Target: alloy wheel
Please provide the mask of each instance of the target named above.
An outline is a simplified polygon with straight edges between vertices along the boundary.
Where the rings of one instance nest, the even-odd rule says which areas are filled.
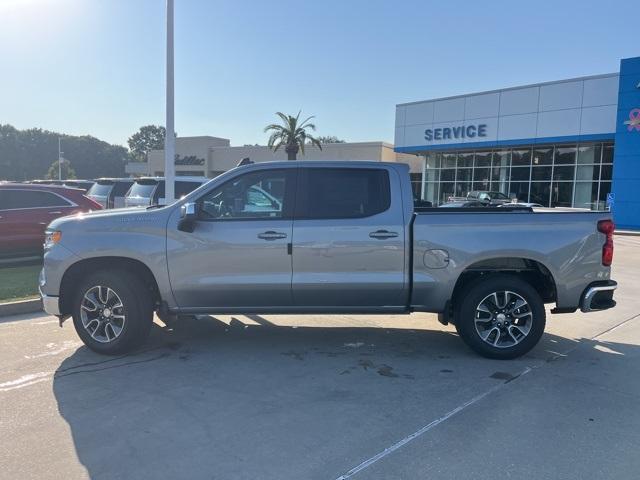
[[[106,286],[98,285],[90,288],[85,292],[80,305],[80,315],[83,327],[92,338],[101,343],[108,343],[117,339],[121,334],[124,328],[126,321],[123,302],[114,290]]]
[[[520,295],[511,291],[497,291],[486,296],[478,305],[475,312],[475,330],[484,342],[496,348],[506,348],[515,346],[524,340],[531,330],[533,319],[533,312],[527,301]]]

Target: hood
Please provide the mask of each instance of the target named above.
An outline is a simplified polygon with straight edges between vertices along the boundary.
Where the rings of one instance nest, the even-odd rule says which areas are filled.
[[[169,214],[172,209],[167,207],[146,209],[138,207],[129,208],[98,210],[84,213],[80,213],[55,219],[49,224],[48,229],[55,230],[62,230],[70,228],[82,228],[82,226],[88,226],[116,224],[121,225],[125,223],[131,225],[152,221]]]

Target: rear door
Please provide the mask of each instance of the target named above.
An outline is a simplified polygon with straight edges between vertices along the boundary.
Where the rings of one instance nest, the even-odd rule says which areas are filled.
[[[318,167],[300,167],[293,232],[293,274],[292,285],[294,304],[300,306],[365,307],[402,307],[405,302],[405,236],[399,176],[394,169],[383,167],[328,168]]]

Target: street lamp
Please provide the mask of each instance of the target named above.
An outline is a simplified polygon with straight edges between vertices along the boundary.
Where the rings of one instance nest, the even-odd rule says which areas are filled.
[[[167,21],[166,30],[167,34],[166,53],[166,107],[165,162],[165,202],[167,205],[173,202],[175,198],[174,186],[175,182],[175,144],[174,121],[174,0],[167,0],[166,7]]]

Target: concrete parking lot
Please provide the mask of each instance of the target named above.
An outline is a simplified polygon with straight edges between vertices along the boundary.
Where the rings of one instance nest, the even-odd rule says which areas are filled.
[[[0,319],[0,478],[70,478],[347,479],[637,478],[640,464],[640,237],[616,237],[616,255],[613,276],[619,283],[617,308],[606,312],[549,316],[544,340],[527,356],[511,362],[482,359],[466,348],[452,328],[439,325],[433,315],[387,316],[228,316],[199,318],[169,332],[157,325],[148,345],[136,354],[114,358],[99,356],[82,346],[69,321],[60,329],[55,318],[39,314]]]

